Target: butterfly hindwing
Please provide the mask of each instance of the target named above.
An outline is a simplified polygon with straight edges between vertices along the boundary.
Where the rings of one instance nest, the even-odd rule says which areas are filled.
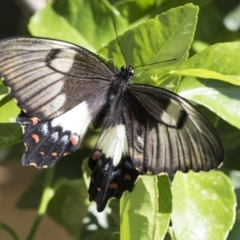
[[[110,80],[114,77],[114,73],[96,56],[85,49],[72,44],[49,39],[24,37],[0,40],[0,54],[1,58],[0,65],[0,75],[3,79],[5,85],[9,87],[11,96],[15,98],[20,108],[24,110],[30,117],[36,117],[42,120],[52,119],[68,111],[82,102],[98,97],[98,101],[102,106],[101,102],[105,100],[106,92],[109,86]]]
[[[89,167],[92,171],[89,189],[89,200],[97,202],[97,210],[102,211],[105,207],[109,199],[114,197],[119,199],[125,190],[131,191],[138,176],[139,172],[134,168],[131,160],[129,156],[127,139],[126,136],[126,129],[124,124],[118,124],[104,129],[89,159]]]
[[[206,171],[218,167],[223,160],[224,156],[224,152],[221,141],[217,132],[207,119],[190,104],[179,96],[164,89],[143,85],[134,84],[129,86],[127,95],[128,103],[124,109],[123,113],[127,131],[127,135],[129,147],[129,152],[134,166],[142,173],[151,173],[158,174],[162,172],[166,172],[172,175],[178,170],[186,172],[191,169],[195,171],[205,170]]]
[[[18,123],[22,126],[24,131],[23,140],[26,146],[26,151],[22,159],[23,166],[34,165],[39,168],[51,166],[55,164],[57,160],[61,158],[65,154],[74,152],[78,147],[82,140],[84,136],[88,126],[93,117],[95,113],[93,108],[89,108],[87,102],[82,102],[82,103],[60,116],[52,120],[40,121],[36,118],[29,118],[25,113],[21,113],[17,120]]]
[[[62,126],[57,126],[53,127],[51,121],[38,121],[37,118],[30,118],[23,113],[17,118],[17,122],[22,126],[24,130],[23,141],[26,147],[26,151],[22,158],[22,164],[25,166],[32,165],[38,168],[45,168],[53,166],[64,154],[71,153],[75,151],[78,147],[80,142],[80,136],[76,134],[74,135],[69,131],[63,131]]]

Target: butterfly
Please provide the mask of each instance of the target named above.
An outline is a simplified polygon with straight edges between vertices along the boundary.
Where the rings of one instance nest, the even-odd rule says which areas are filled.
[[[179,170],[186,172],[190,170],[198,171],[202,170],[207,171],[217,167],[224,160],[224,150],[219,136],[216,130],[208,120],[192,105],[176,94],[165,89],[141,84],[131,84],[134,73],[132,66],[123,66],[118,73],[114,72],[96,55],[83,48],[73,44],[56,40],[32,37],[16,37],[0,41],[0,74],[4,83],[10,90],[10,95],[16,100],[21,112],[16,120],[23,128],[23,141],[26,146],[26,150],[22,158],[22,165],[27,166],[32,165],[38,168],[45,168],[53,166],[56,162],[66,154],[76,151],[81,143],[91,121],[94,128],[102,128],[101,134],[89,158],[89,167],[91,171],[91,177],[89,189],[89,200],[97,202],[97,211],[103,211],[110,198],[120,198],[124,191],[131,191],[136,181],[140,175],[148,173],[157,174],[164,172],[172,175]]]

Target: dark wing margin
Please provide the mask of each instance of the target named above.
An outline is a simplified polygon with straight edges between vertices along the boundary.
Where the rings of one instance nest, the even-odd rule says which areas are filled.
[[[3,83],[10,88],[10,95],[17,100],[18,105],[30,117],[36,117],[41,120],[48,120],[57,117],[81,103],[95,97],[96,93],[107,91],[109,85],[109,81],[114,75],[108,67],[92,53],[81,47],[68,43],[55,40],[40,38],[20,37],[5,39],[0,41],[0,75],[3,79]]]
[[[218,167],[224,158],[224,150],[219,136],[216,130],[206,118],[188,102],[179,96],[164,89],[143,85],[134,84],[129,86],[125,99],[126,103],[123,113],[126,126],[127,137],[129,146],[129,151],[134,167],[138,169],[142,174],[147,173],[159,174],[165,172],[171,175],[178,170],[185,172],[190,170],[197,171],[207,171]]]
[[[26,151],[23,156],[22,163],[25,166],[32,165],[40,168],[53,166],[63,155],[74,152],[79,146],[87,130],[89,124],[102,106],[97,104],[99,98],[97,97],[92,99],[90,105],[88,101],[84,101],[75,107],[63,114],[51,120],[40,121],[35,117],[31,118],[23,112],[18,116],[17,121],[23,128],[23,141],[26,147]]]
[[[24,131],[23,139],[22,139],[26,147],[26,151],[22,158],[22,162],[23,166],[27,166],[31,165],[40,168],[47,168],[55,165],[58,160],[66,154],[74,152],[78,148],[81,141],[80,135],[74,134],[70,131],[64,131],[61,126],[57,126],[53,127],[51,124],[51,121],[46,121],[40,122],[35,118],[30,118],[23,112],[18,116],[17,121],[22,127]]]
[[[89,166],[92,171],[90,183],[88,192],[89,194],[89,201],[95,201],[97,205],[97,210],[100,212],[104,210],[109,199],[114,198],[120,199],[124,191],[129,191],[130,193],[134,186],[134,184],[138,177],[140,173],[135,169],[134,169],[133,165],[129,156],[122,156],[120,163],[115,167],[111,158],[106,158],[106,155],[102,153],[100,149],[95,149],[92,153],[89,159]]]

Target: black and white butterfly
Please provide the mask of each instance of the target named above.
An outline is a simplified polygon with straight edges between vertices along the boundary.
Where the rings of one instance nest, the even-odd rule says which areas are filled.
[[[165,172],[172,175],[178,170],[185,172],[191,169],[195,171],[215,169],[224,159],[224,151],[218,133],[208,120],[189,103],[178,95],[164,89],[140,84],[131,84],[130,82],[134,74],[133,68],[129,66],[123,66],[118,74],[114,72],[102,61],[95,55],[83,48],[69,43],[48,39],[24,37],[17,37],[0,41],[0,75],[3,79],[4,84],[10,89],[10,95],[17,100],[18,106],[23,110],[16,120],[24,129],[23,140],[27,148],[21,161],[24,166],[33,165],[40,169],[52,166],[64,155],[77,150],[91,121],[95,128],[102,127],[102,133],[89,158],[89,166],[91,170],[91,180],[89,190],[89,200],[97,202],[97,211],[103,211],[109,198],[120,198],[125,190],[131,191],[139,175],[147,173],[158,174]]]

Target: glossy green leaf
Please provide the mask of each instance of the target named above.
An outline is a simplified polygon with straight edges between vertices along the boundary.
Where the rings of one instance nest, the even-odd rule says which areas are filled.
[[[78,0],[59,0],[51,3],[43,10],[35,14],[30,23],[29,28],[32,34],[48,37],[51,37],[68,41],[75,43],[90,50],[95,51],[99,49],[105,45],[116,36],[114,31],[113,22],[116,24],[118,32],[121,33],[128,28],[127,21],[122,18],[117,10],[108,1],[102,0],[103,1],[85,0],[80,1]]]
[[[117,231],[116,233],[113,233],[109,236],[103,239],[104,240],[120,240],[120,235]]]
[[[214,171],[206,173],[204,172],[196,173],[190,172],[186,174],[180,172],[176,174],[173,183],[172,191],[173,197],[173,203],[172,222],[175,235],[178,240],[190,240],[194,239],[203,240],[209,239],[214,240],[221,240],[225,239],[233,225],[235,218],[235,213],[236,201],[232,184],[226,175],[219,171]]]
[[[239,113],[240,105],[240,87],[230,84],[222,82],[216,81],[210,81],[202,80],[202,81],[192,77],[186,77],[180,84],[177,92],[183,97],[198,103],[208,108],[214,112],[226,121],[238,128],[240,128],[240,111]]]
[[[126,192],[123,197],[120,201],[120,219],[121,217],[120,231],[121,239],[135,240],[136,239],[148,239],[155,240],[163,239],[168,227],[170,219],[171,209],[171,195],[170,184],[167,176],[163,175],[159,177],[155,176],[149,176],[145,175],[139,179],[134,187],[134,190],[130,193]]]
[[[1,100],[8,95],[8,90],[7,89],[3,84],[1,80],[1,77],[0,79],[0,103],[1,105]]]
[[[121,15],[116,8],[112,5],[106,0],[97,1],[93,0],[70,0],[59,0],[53,3],[54,10],[62,16],[79,32],[85,37],[92,46],[97,50],[104,46],[111,40],[117,36],[114,30],[113,21],[117,28],[118,33],[120,34],[128,28],[127,22]]]
[[[123,1],[117,1],[115,4],[115,6],[127,20],[131,23],[136,22],[134,21],[139,21],[140,18],[146,17],[146,15],[151,13],[159,4],[159,1],[153,0],[127,0]]]
[[[224,81],[229,83],[232,84],[240,86],[240,76],[236,75],[237,76],[230,76],[221,74],[217,72],[199,68],[193,68],[195,69],[191,69],[179,70],[175,71],[173,70],[170,74],[170,75],[185,76],[191,76],[198,77],[206,79],[214,79]]]
[[[240,85],[240,67],[239,69],[240,61],[239,57],[240,53],[240,42],[233,42],[231,43],[221,43],[213,45],[205,49],[201,52],[196,54],[190,58],[181,65],[177,71],[173,71],[172,74],[188,76],[194,76],[204,78],[214,79],[218,79],[232,84]]]
[[[16,123],[16,118],[20,111],[15,102],[11,99],[9,95],[6,95],[0,102],[0,147],[3,147],[11,145],[16,143],[20,141],[22,133],[22,131],[21,127],[17,124]]]
[[[6,95],[0,102],[1,113],[0,116],[0,123],[16,123],[16,118],[19,113],[20,113],[20,109],[17,106],[16,102],[14,100],[13,101],[9,95]]]
[[[22,134],[22,130],[20,126],[14,123],[0,123],[0,147],[5,147],[16,143],[20,141],[21,139]]]
[[[236,217],[236,220],[232,230],[231,230],[227,239],[228,240],[238,240],[240,235],[240,211],[239,207],[240,201],[240,171],[232,170],[234,171],[229,171],[229,176],[234,186],[237,199]]]
[[[85,185],[82,179],[74,180],[61,179],[56,182],[54,189],[55,193],[53,197],[50,201],[47,210],[49,215],[57,222],[65,227],[71,235],[75,237],[79,236],[83,222],[82,222],[87,213],[87,196],[86,192],[87,192]]]
[[[90,50],[94,50],[94,47],[90,45],[83,35],[76,30],[67,20],[60,15],[54,11],[52,4],[53,3],[49,3],[44,9],[38,12],[36,12],[30,20],[28,27],[32,35],[50,38],[67,41],[73,43],[80,45]]]
[[[187,4],[187,5],[170,10],[165,13],[161,14],[153,19],[151,19],[124,33],[123,36],[119,36],[119,40],[124,54],[122,54],[117,40],[112,41],[109,45],[103,48],[100,52],[100,54],[114,61],[115,65],[119,68],[125,64],[123,56],[124,55],[127,65],[128,64],[134,67],[145,65],[142,67],[136,68],[135,74],[137,77],[135,78],[137,82],[159,84],[154,82],[151,77],[157,78],[158,79],[167,72],[177,68],[188,56],[188,51],[193,38],[197,20],[198,7],[194,6],[191,4]],[[173,78],[171,83],[162,83],[161,86],[173,89],[177,86]],[[155,64],[150,66],[145,67],[149,64]],[[161,63],[163,61],[167,61],[169,62]]]

